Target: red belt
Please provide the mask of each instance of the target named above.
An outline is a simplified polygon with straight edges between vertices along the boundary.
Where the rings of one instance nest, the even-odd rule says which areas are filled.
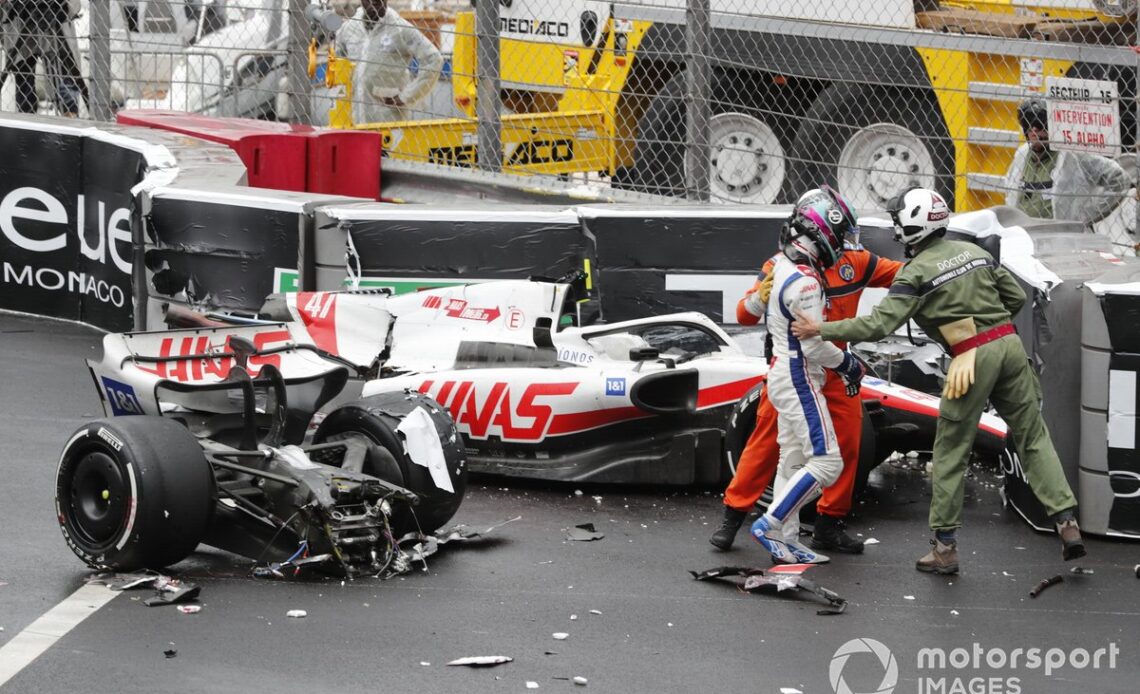
[[[1008,335],[1017,333],[1015,327],[1010,323],[1006,323],[984,331],[972,337],[966,339],[950,347],[950,352],[952,356],[957,356],[965,352],[1001,338]]]

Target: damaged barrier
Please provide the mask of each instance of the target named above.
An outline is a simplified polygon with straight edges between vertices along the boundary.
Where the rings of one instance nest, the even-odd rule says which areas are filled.
[[[136,211],[133,190],[155,183],[159,171],[174,166],[174,160],[164,148],[93,128],[75,128],[28,118],[6,117],[0,124],[0,212],[0,308],[77,320],[110,330],[127,330],[133,325],[132,282],[132,216]]]
[[[537,277],[559,278],[577,270],[588,270],[595,253],[589,237],[582,234],[577,214],[570,208],[529,205],[515,210],[492,207],[428,207],[412,205],[376,205],[359,203],[321,207],[315,211],[315,231],[312,262],[312,285],[319,289],[332,289],[351,284],[365,288],[387,287],[397,293],[423,288],[480,281]]]
[[[1140,266],[1128,265],[1085,285],[1082,295],[1085,318],[1080,345],[1081,355],[1080,437],[1081,447],[1078,494],[1083,529],[1098,534],[1140,536],[1140,452],[1137,439],[1138,405],[1137,378],[1140,366]]]
[[[163,305],[171,303],[222,310],[256,313],[266,296],[274,292],[298,290],[299,263],[313,234],[314,212],[320,205],[347,202],[349,198],[238,187],[225,191],[197,188],[164,187],[147,193],[143,222],[145,243],[144,260],[147,280],[138,287],[139,296],[145,298],[146,326],[163,326]]]

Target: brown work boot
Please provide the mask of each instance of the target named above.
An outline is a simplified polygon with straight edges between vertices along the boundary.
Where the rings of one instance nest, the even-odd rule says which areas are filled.
[[[1060,522],[1056,523],[1057,532],[1061,539],[1062,543],[1062,551],[1064,561],[1069,561],[1086,556],[1086,551],[1077,521],[1073,518],[1069,518]]]
[[[923,572],[941,574],[945,575],[958,573],[959,569],[957,546],[956,542],[948,545],[936,540],[930,540],[930,544],[934,546],[932,550],[916,562],[916,570]]]

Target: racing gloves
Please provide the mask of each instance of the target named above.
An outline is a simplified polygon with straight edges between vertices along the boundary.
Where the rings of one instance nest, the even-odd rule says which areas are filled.
[[[950,399],[956,399],[964,396],[975,381],[976,348],[965,351],[953,357],[949,364],[943,390],[943,397]],[[952,346],[976,335],[976,327],[972,318],[965,318],[938,327],[941,333],[948,344]]]
[[[861,382],[866,373],[866,369],[859,359],[849,352],[844,352],[843,360],[835,370],[838,375],[842,378],[846,387],[846,393],[848,397],[854,397],[859,394],[861,386]]]
[[[772,289],[774,280],[774,272],[769,272],[761,281],[756,292],[759,296],[761,302],[765,305],[768,303]]]
[[[768,273],[755,289],[748,292],[744,300],[744,306],[748,313],[759,318],[764,317],[766,309],[772,289],[774,277],[774,273]]]

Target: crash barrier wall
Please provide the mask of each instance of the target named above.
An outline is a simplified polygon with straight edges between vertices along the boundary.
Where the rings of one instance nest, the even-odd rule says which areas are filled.
[[[228,190],[185,187],[159,187],[147,194],[147,212],[142,218],[145,234],[145,264],[147,281],[138,291],[146,294],[146,325],[152,329],[163,325],[163,304],[172,304],[256,313],[269,293],[300,288],[296,279],[306,243],[312,237],[315,211],[322,204],[346,203],[348,198],[235,187]]]
[[[1085,317],[1081,341],[1081,389],[1079,497],[1082,507],[1082,523],[1094,533],[1140,535],[1140,459],[1137,455],[1137,374],[1140,370],[1140,284],[1140,269],[1129,265],[1086,285],[1082,293]]]
[[[1031,302],[1014,320],[1032,363],[1039,373],[1043,393],[1042,414],[1067,477],[1076,489],[1084,489],[1082,466],[1085,454],[1083,426],[1075,426],[1083,417],[1084,372],[1072,366],[1082,362],[1082,346],[1076,336],[1099,318],[1090,312],[1083,298],[1085,283],[1115,273],[1123,261],[1113,256],[1103,238],[1087,234],[1033,229],[1034,260],[1061,282],[1044,289],[1039,285],[1021,281]],[[1029,487],[1019,457],[1008,455],[1002,459],[1006,496],[1010,503],[1026,520],[1039,529],[1052,531],[1048,515]],[[1082,498],[1082,524],[1092,523],[1090,531],[1105,534],[1104,525],[1098,519],[1108,507],[1094,494],[1087,503]]]
[[[388,208],[360,204],[320,208],[316,216],[315,287],[338,288],[346,281],[366,287],[384,286],[405,292],[410,282],[429,287],[434,282],[450,283],[499,279],[517,279],[532,276],[558,278],[579,269],[589,269],[588,259],[595,255],[590,239],[582,233],[577,213],[564,207],[532,206],[514,210],[480,207],[420,207],[411,205]]]
[[[176,163],[169,150],[157,143],[126,137],[121,130],[75,127],[75,121],[26,117],[6,117],[0,123],[0,221],[0,308],[77,320],[111,330],[125,330],[133,327],[132,274],[134,255],[132,230],[137,224],[139,211],[135,192],[173,178]]]
[[[939,189],[958,212],[984,208],[1018,197],[1022,177],[1008,175],[1024,138],[1015,108],[1028,95],[1046,96],[1054,148],[1072,150],[1053,175],[1055,195],[1038,200],[1040,214],[1070,215],[1112,237],[1120,253],[1132,252],[1138,207],[1126,191],[1135,185],[1136,103],[1136,15],[1126,4],[1097,0],[975,3],[904,0],[815,0],[793,3],[770,0],[518,0],[475,4],[460,0],[391,0],[387,5],[412,25],[369,43],[340,41],[354,60],[352,115],[360,120],[401,120],[400,126],[379,126],[393,158],[578,179],[586,183],[692,198],[745,203],[785,203],[822,181],[834,183],[863,210],[878,209],[899,190],[915,183]],[[346,87],[327,87],[327,49],[337,35],[364,35],[355,0],[232,0],[206,3],[192,0],[11,0],[7,8],[5,69],[26,75],[35,57],[38,88],[18,100],[15,75],[0,92],[0,106],[108,118],[121,106],[173,109],[215,115],[276,116],[307,124],[324,124],[331,94]],[[455,99],[427,98],[408,107],[386,108],[382,100],[422,95],[421,82]],[[308,44],[318,41],[315,75],[308,76]],[[1120,170],[1086,154],[1118,160]],[[1115,206],[1088,193],[1105,192]]]
[[[0,123],[0,229],[0,308],[81,321],[106,330],[117,331],[162,326],[161,303],[206,303],[222,308],[256,310],[266,295],[275,290],[273,267],[282,266],[296,270],[303,236],[310,233],[315,203],[348,203],[352,198],[245,188],[246,168],[230,149],[169,133],[105,124],[98,128],[78,127],[76,121],[35,116],[7,116]]]

